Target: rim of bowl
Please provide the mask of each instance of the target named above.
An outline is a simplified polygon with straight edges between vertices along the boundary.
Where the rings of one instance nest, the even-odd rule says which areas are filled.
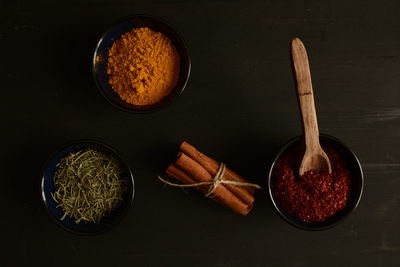
[[[103,97],[111,104],[115,107],[122,111],[130,113],[143,114],[151,113],[159,111],[170,105],[185,89],[188,83],[191,72],[191,59],[186,42],[181,33],[173,26],[168,22],[161,18],[156,16],[145,14],[138,14],[134,15],[128,16],[121,18],[112,24],[104,31],[96,45],[93,56],[92,63],[92,76],[98,89]],[[106,35],[110,32],[117,26],[124,22],[128,21],[135,18],[140,18],[140,17],[153,20],[166,26],[171,29],[172,32],[174,32],[181,43],[185,54],[187,59],[187,73],[183,84],[174,94],[170,99],[163,104],[154,108],[141,110],[137,109],[124,107],[118,104],[113,101],[103,92],[102,87],[99,83],[96,76],[96,59],[98,52],[98,50]]]
[[[269,169],[268,176],[268,182],[267,180],[269,196],[271,200],[275,210],[285,222],[289,223],[291,225],[303,230],[317,231],[326,230],[331,228],[341,223],[356,209],[359,204],[363,194],[364,188],[364,175],[361,164],[358,158],[355,154],[344,142],[337,138],[333,136],[326,134],[320,134],[320,137],[332,140],[338,143],[352,155],[355,159],[356,165],[360,172],[360,179],[361,183],[360,188],[360,192],[355,205],[351,208],[337,221],[328,225],[321,227],[314,227],[302,225],[294,221],[286,216],[276,202],[272,193],[271,182],[272,176],[272,172],[274,168],[275,164],[282,154],[292,145],[296,142],[300,141],[303,137],[303,135],[296,136],[288,141],[278,152],[274,158]]]
[[[52,220],[55,223],[59,226],[64,230],[70,233],[76,234],[82,236],[91,236],[107,232],[111,230],[123,220],[127,215],[133,204],[134,197],[135,193],[135,185],[133,176],[133,172],[125,160],[116,149],[105,143],[101,141],[93,139],[78,139],[80,140],[71,141],[63,145],[58,149],[50,155],[50,156],[46,161],[43,167],[41,172],[40,191],[42,202],[47,214]],[[51,212],[49,209],[46,197],[45,198],[44,187],[45,173],[48,166],[51,161],[56,155],[64,150],[69,147],[78,145],[81,144],[92,144],[103,147],[115,154],[124,166],[128,174],[126,178],[132,182],[132,194],[127,199],[128,204],[124,210],[121,214],[119,220],[115,223],[107,227],[100,231],[90,232],[84,232],[76,231],[63,225]]]

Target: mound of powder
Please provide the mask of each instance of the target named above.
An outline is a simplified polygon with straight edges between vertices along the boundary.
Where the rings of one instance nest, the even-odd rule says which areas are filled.
[[[170,39],[163,34],[145,27],[135,29],[122,35],[120,39],[116,40],[109,51],[109,57],[107,67],[107,73],[109,76],[109,83],[117,94],[126,102],[135,105],[149,105],[157,103],[167,96],[173,89],[176,85],[179,77],[180,67],[180,59],[177,51]]]

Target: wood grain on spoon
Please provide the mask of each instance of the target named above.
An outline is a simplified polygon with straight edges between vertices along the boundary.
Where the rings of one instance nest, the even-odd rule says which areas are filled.
[[[321,147],[319,140],[319,133],[316,113],[313,93],[310,69],[306,50],[300,39],[294,38],[292,41],[291,49],[294,68],[296,78],[300,112],[301,114],[306,148],[305,153],[299,168],[299,174],[302,175],[306,172],[312,170],[320,172],[331,172],[331,165],[328,157]]]

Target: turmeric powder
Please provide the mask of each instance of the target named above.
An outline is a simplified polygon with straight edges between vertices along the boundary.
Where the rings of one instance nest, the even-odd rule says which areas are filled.
[[[179,77],[180,67],[180,59],[177,51],[170,39],[163,34],[152,30],[146,27],[135,29],[122,35],[120,39],[116,40],[109,51],[109,57],[107,67],[107,73],[109,76],[109,83],[117,94],[126,102],[135,105],[149,105],[157,103],[167,96],[173,90],[177,83]]]

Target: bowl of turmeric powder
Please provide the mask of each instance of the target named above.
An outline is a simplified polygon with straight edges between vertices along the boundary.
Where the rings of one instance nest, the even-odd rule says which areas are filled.
[[[122,110],[137,113],[145,113],[159,110],[171,103],[173,99],[183,91],[189,79],[191,66],[190,58],[185,44],[180,34],[167,23],[158,18],[147,15],[137,15],[122,20],[111,27],[103,34],[98,43],[94,53],[93,64],[93,76],[96,84],[103,96],[112,104]]]

